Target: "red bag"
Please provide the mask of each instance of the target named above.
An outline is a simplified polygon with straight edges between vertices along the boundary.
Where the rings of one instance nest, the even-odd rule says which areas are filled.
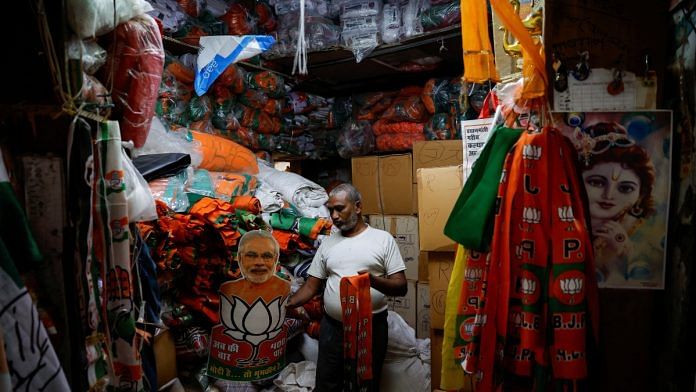
[[[160,33],[156,23],[149,15],[142,15],[116,27],[115,47],[110,53],[118,53],[113,62],[113,90],[114,102],[117,110],[122,116],[119,122],[122,140],[132,140],[136,147],[142,147],[146,141],[157,100],[162,76],[165,57]]]

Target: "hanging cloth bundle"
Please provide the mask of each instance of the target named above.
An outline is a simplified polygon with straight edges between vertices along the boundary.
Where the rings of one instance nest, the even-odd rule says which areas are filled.
[[[523,134],[514,149],[507,157],[498,193],[492,249],[491,253],[470,252],[457,317],[459,334],[455,340],[455,357],[459,358],[465,371],[477,374],[478,390],[491,391],[502,383],[500,371],[504,370],[518,376],[533,377],[536,390],[547,390],[546,380],[552,379],[555,386],[574,390],[578,381],[587,377],[587,342],[598,333],[597,293],[590,236],[584,219],[585,213],[578,176],[574,163],[574,149],[558,130],[546,128],[541,132]],[[586,328],[591,321],[592,331]]]
[[[360,274],[355,276],[343,277],[340,282],[340,292],[343,320],[344,337],[343,344],[344,366],[344,391],[368,390],[372,379],[372,307],[370,291],[370,280],[368,274]]]
[[[462,39],[462,44],[464,56],[464,80],[468,82],[479,83],[491,80],[500,80],[494,62],[494,58],[489,36],[488,21],[488,8],[485,0],[467,0],[461,2],[461,20],[467,23],[461,23]]]
[[[120,130],[117,121],[108,121],[100,124],[93,151],[93,173],[91,181],[92,193],[87,262],[85,269],[89,292],[89,301],[90,325],[95,333],[103,333],[107,342],[106,346],[111,385],[130,384],[135,391],[143,389],[143,377],[135,325],[136,310],[134,306],[130,248],[131,233],[129,227],[128,207],[124,169],[122,163]],[[95,275],[100,276],[103,285],[98,283]]]

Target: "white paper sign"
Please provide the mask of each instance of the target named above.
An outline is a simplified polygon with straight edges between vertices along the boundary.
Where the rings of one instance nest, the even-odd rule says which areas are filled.
[[[478,158],[488,139],[493,126],[494,117],[493,118],[481,119],[461,121],[461,127],[463,147],[463,163],[464,167],[463,174],[463,179],[465,183],[471,172],[473,165]]]

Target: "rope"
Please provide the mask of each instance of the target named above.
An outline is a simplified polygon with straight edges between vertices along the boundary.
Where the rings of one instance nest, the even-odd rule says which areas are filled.
[[[298,34],[296,46],[296,51],[293,63],[293,68],[292,72],[293,76],[297,72],[301,75],[308,75],[307,60],[307,46],[305,30],[305,0],[300,0],[300,16],[298,26]]]

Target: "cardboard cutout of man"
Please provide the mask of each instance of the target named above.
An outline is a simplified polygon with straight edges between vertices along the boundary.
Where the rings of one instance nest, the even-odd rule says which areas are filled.
[[[282,370],[284,363],[286,336],[283,326],[285,318],[285,304],[290,292],[290,283],[275,274],[279,253],[279,244],[269,232],[261,230],[247,232],[240,240],[238,256],[242,278],[224,283],[220,287],[221,302],[220,311],[221,323],[212,329],[210,356],[208,366],[208,375],[222,379],[237,381],[254,381],[273,377]]]

